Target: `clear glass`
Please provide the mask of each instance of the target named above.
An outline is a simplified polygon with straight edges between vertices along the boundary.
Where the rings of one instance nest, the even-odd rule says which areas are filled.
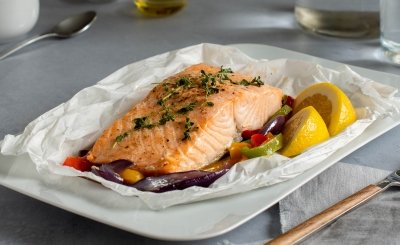
[[[295,7],[295,17],[300,26],[307,30],[320,34],[332,36],[356,38],[363,37],[379,37],[379,1],[375,0],[297,0]]]
[[[381,16],[381,44],[385,51],[386,55],[390,57],[394,62],[400,64],[400,0],[381,0],[380,4]]]

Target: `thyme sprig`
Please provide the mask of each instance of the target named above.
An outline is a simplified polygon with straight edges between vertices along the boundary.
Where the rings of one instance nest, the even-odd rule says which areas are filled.
[[[201,70],[201,87],[204,89],[205,93],[205,100],[206,98],[205,104],[210,105],[211,105],[210,101],[208,101],[208,96],[212,94],[216,94],[219,93],[219,88],[217,87],[216,78],[215,76],[214,76],[210,73],[207,74],[204,70]]]
[[[243,79],[239,82],[232,82],[233,84],[247,86],[251,86],[249,85],[260,87],[262,85],[264,85],[264,83],[261,79],[259,75],[258,77],[254,77],[251,81],[249,81],[245,79]]]
[[[176,81],[175,88],[173,88],[170,92],[167,86],[167,84],[163,85],[164,89],[164,91],[168,92],[164,97],[157,101],[157,104],[163,106],[164,106],[166,101],[172,96],[180,93],[178,92],[184,88],[188,88],[192,87],[193,83],[191,79],[186,77],[183,77]]]
[[[129,135],[129,132],[124,132],[123,134],[119,135],[116,137],[112,147],[114,148],[116,145],[116,144],[120,142]]]
[[[176,86],[179,87],[188,88],[192,87],[193,83],[191,79],[186,77],[184,77],[180,78],[176,83]]]
[[[264,85],[264,83],[261,79],[259,75],[258,77],[254,77],[250,83],[250,85],[256,86],[259,87],[263,85]]]
[[[152,123],[148,117],[142,117],[140,118],[136,118],[133,120],[134,126],[134,130],[138,130],[143,128],[147,128],[150,129],[156,126],[156,125]]]
[[[185,124],[184,128],[185,126],[184,136],[182,140],[184,141],[189,139],[191,138],[190,133],[190,132],[193,128],[194,123],[191,121],[189,117],[186,117]]]
[[[159,125],[163,125],[167,123],[169,121],[174,121],[175,119],[175,115],[169,111],[167,111],[163,113],[159,121]]]
[[[185,114],[191,111],[193,111],[193,110],[197,103],[196,102],[192,102],[190,103],[176,111],[177,113],[181,114]]]
[[[228,74],[232,73],[234,72],[230,69],[232,68],[223,68],[223,66],[221,66],[220,70],[216,75],[217,78],[219,78],[219,82],[223,83],[225,79],[226,80],[233,81],[229,78]]]

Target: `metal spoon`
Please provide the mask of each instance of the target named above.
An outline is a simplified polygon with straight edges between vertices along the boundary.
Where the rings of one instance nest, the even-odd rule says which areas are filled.
[[[69,18],[65,19],[59,23],[49,32],[44,33],[40,35],[35,36],[24,41],[0,53],[0,60],[1,60],[22,48],[37,41],[47,38],[53,37],[58,38],[68,38],[74,36],[83,32],[89,28],[96,19],[96,12],[92,11],[89,11],[84,13],[69,17]]]

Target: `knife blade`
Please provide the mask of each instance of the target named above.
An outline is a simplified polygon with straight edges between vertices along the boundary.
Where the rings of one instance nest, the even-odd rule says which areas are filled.
[[[266,243],[266,245],[277,245],[296,244],[304,240],[314,233],[320,230],[338,218],[364,203],[385,190],[392,186],[400,186],[400,169],[393,172],[383,180],[377,183],[369,185],[359,191],[328,208],[318,214],[272,240]]]

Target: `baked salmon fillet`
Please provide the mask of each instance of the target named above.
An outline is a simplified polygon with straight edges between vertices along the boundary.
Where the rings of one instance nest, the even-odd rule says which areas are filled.
[[[87,155],[87,159],[96,164],[107,164],[117,160],[130,160],[133,164],[132,168],[141,172],[146,175],[158,175],[199,169],[217,160],[223,156],[233,141],[240,139],[240,133],[244,130],[250,130],[260,128],[281,106],[283,93],[280,89],[264,84],[260,79],[232,72],[229,68],[215,67],[204,64],[198,64],[189,67],[182,71],[166,79],[153,88],[143,101],[135,105],[121,118],[117,120],[101,135]]]

